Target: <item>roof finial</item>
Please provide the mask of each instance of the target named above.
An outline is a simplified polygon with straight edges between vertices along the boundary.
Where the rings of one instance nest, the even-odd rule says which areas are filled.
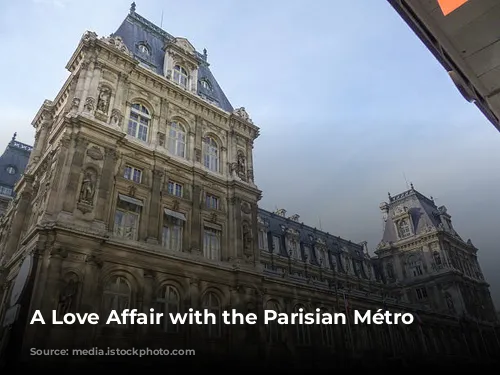
[[[390,192],[388,192],[388,194],[389,202],[392,198]]]
[[[133,1],[130,8],[130,12],[133,13],[136,11],[136,3],[134,2]]]
[[[411,190],[415,190],[414,189],[413,183],[410,183]]]
[[[207,50],[205,47],[203,50],[203,55],[205,60],[207,60]]]
[[[15,132],[12,138],[12,141],[15,141],[17,136],[17,132]]]

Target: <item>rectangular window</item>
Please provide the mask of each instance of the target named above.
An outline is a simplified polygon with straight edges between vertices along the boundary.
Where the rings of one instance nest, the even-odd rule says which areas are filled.
[[[206,207],[209,209],[219,209],[219,198],[215,196],[210,194],[206,194]]]
[[[210,228],[204,228],[204,244],[203,251],[204,255],[207,259],[216,260],[220,260],[221,256],[221,231]]]
[[[422,300],[427,298],[428,297],[427,292],[425,288],[419,288],[417,289],[416,290],[416,295],[418,300]]]
[[[420,265],[418,265],[413,268],[413,276],[417,277],[418,276],[422,275],[423,274],[422,269]]]
[[[273,236],[273,250],[275,254],[280,254],[281,250],[281,241],[280,237],[276,236]]]
[[[183,185],[179,183],[173,181],[169,181],[168,184],[168,193],[175,196],[180,197],[184,196],[183,195]]]
[[[0,186],[0,193],[1,195],[12,196],[13,190],[12,188],[4,187],[5,186]]]
[[[162,244],[166,249],[176,251],[181,251],[182,249],[183,221],[177,218],[172,217],[164,214],[164,222],[162,236]]]
[[[133,181],[137,183],[141,183],[142,179],[142,170],[140,169],[129,166],[126,166],[124,172],[124,178]]]
[[[114,229],[114,233],[116,236],[132,240],[137,240],[138,236],[138,231],[141,208],[139,205],[121,200],[119,200],[117,206],[115,213]]]
[[[267,234],[265,231],[261,230],[258,233],[258,237],[259,249],[263,250],[268,251],[268,247]]]

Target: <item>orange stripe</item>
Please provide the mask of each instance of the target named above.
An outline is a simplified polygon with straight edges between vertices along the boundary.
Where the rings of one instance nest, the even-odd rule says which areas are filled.
[[[467,2],[469,0],[438,0],[439,5],[444,15],[446,16]]]

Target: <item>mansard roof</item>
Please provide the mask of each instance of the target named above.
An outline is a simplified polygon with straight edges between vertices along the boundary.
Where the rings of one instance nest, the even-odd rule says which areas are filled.
[[[274,235],[282,236],[284,233],[284,228],[289,229],[293,229],[299,233],[300,238],[300,242],[307,246],[311,246],[317,239],[324,241],[331,252],[338,253],[344,251],[348,252],[353,258],[363,259],[365,257],[363,245],[354,243],[348,240],[335,236],[323,231],[298,222],[298,217],[287,217],[259,208],[259,215],[260,217],[267,227],[267,231]]]
[[[0,186],[11,188],[13,188],[20,178],[26,167],[33,147],[17,141],[16,138],[17,134],[14,134],[5,151],[0,157]],[[14,172],[13,174],[9,173],[10,167],[12,167]]]
[[[158,74],[164,76],[164,58],[165,54],[164,47],[166,43],[174,41],[176,38],[135,12],[135,6],[133,5],[130,12],[117,30],[112,36],[121,38],[128,49],[134,56],[137,60],[147,66]],[[199,83],[197,86],[198,95],[228,112],[233,113],[233,108],[229,101],[211,72],[207,60],[206,49],[203,54],[196,51],[194,52],[199,64],[198,75],[198,81],[207,81],[212,89],[208,89]],[[149,50],[149,56],[146,56],[138,50],[141,44],[146,46]]]
[[[386,212],[387,217],[383,237],[383,242],[387,243],[392,242],[397,242],[399,239],[393,219],[398,210],[407,210],[413,222],[415,235],[423,234],[432,230],[437,230],[441,222],[439,214],[441,208],[437,207],[432,197],[429,198],[419,192],[411,185],[410,189],[395,196],[389,195],[389,202],[382,203],[380,208]]]

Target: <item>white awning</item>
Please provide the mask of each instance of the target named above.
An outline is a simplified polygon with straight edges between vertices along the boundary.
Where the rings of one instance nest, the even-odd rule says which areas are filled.
[[[165,208],[164,211],[164,213],[168,216],[170,216],[178,219],[183,221],[187,221],[185,215],[181,213]]]
[[[143,207],[144,205],[142,201],[125,195],[119,194],[118,197],[119,199],[128,203],[133,204],[138,206]]]

